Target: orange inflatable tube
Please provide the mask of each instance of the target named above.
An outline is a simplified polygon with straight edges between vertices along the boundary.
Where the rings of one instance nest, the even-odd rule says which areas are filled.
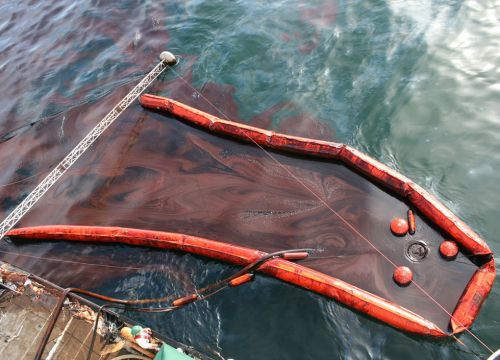
[[[222,119],[179,102],[168,98],[145,94],[140,97],[141,106],[156,110],[166,111],[189,123],[223,135],[254,143],[260,146],[281,151],[297,153],[339,161],[406,201],[415,209],[419,211],[470,255],[486,259],[470,280],[452,315],[450,327],[453,334],[467,329],[476,317],[482,304],[491,290],[495,276],[495,267],[490,248],[478,235],[435,198],[422,188],[401,174],[356,149],[344,144],[292,136],[250,126]],[[390,314],[389,307],[374,307],[382,300],[373,295],[367,298],[365,292],[348,284],[335,281],[333,286],[332,278],[321,273],[312,275],[318,281],[311,283],[307,278],[315,271],[300,272],[300,281],[295,278],[297,271],[283,273],[274,266],[273,269],[266,271],[280,278],[336,299],[363,312],[404,330],[437,336],[441,336],[445,333],[428,327],[426,331],[417,330],[413,325],[408,325],[408,312],[403,316],[399,309]],[[361,298],[368,302],[370,306],[366,307],[360,305]],[[415,230],[414,215],[410,220],[413,232]],[[342,289],[352,288],[349,296]]]
[[[296,254],[288,259],[277,258],[263,264],[259,271],[290,283],[334,299],[361,312],[399,329],[413,333],[437,337],[441,337],[461,332],[470,327],[492,287],[495,277],[495,267],[491,251],[483,240],[444,206],[422,188],[394,170],[347,145],[287,135],[221,119],[171,99],[150,95],[144,95],[139,99],[144,107],[166,111],[192,124],[223,135],[254,143],[260,146],[277,150],[336,160],[344,164],[404,200],[413,209],[417,210],[451,239],[455,241],[466,254],[474,256],[480,265],[470,279],[450,316],[449,329],[441,329],[432,322],[402,306],[329,275],[295,263],[289,260],[300,260],[301,256]],[[242,246],[182,234],[125,228],[54,225],[15,229],[8,233],[9,236],[30,239],[62,240],[104,243],[120,243],[138,246],[145,246],[187,252],[237,265],[244,266],[263,256],[265,252]]]
[[[15,238],[23,238],[33,240],[61,240],[81,242],[106,243],[118,243],[137,246],[142,246],[186,252],[242,266],[247,265],[262,257],[266,253],[259,251],[239,246],[193,236],[175,233],[114,227],[103,227],[60,225],[21,228],[12,230],[6,235]],[[313,291],[336,300],[388,324],[394,327],[408,332],[435,337],[443,337],[448,334],[431,322],[407,309],[347,283],[309,268],[281,258],[276,258],[263,264],[259,271],[300,287]]]

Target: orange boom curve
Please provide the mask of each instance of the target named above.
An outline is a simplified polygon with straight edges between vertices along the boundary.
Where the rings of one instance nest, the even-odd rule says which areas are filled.
[[[286,135],[224,120],[170,99],[151,95],[143,95],[140,100],[143,106],[158,110],[165,110],[190,123],[218,133],[280,151],[296,153],[335,160],[346,165],[356,172],[375,182],[410,205],[416,212],[415,216],[420,213],[444,234],[446,239],[454,240],[467,255],[474,257],[476,270],[471,270],[471,277],[463,278],[464,285],[454,297],[446,319],[448,328],[444,330],[445,324],[437,326],[435,320],[431,321],[411,310],[408,301],[402,306],[395,303],[397,296],[391,301],[336,277],[335,273],[330,274],[280,258],[274,259],[261,266],[259,271],[290,283],[334,299],[363,313],[404,331],[428,336],[441,337],[461,332],[468,328],[476,318],[482,304],[491,290],[495,276],[495,266],[491,251],[483,240],[453,214],[423,189],[395,171],[347,145]],[[103,243],[120,243],[138,246],[145,246],[186,252],[242,266],[249,264],[269,252],[256,250],[262,244],[238,244],[222,242],[181,234],[124,228],[54,225],[15,229],[7,234],[12,237],[32,239],[62,240]],[[288,260],[301,260],[296,254]],[[440,259],[443,267],[448,260]],[[418,226],[424,226],[421,219]]]
[[[166,111],[189,123],[217,133],[279,151],[297,153],[339,161],[409,203],[412,208],[419,211],[445,234],[458,243],[465,253],[481,259],[481,265],[475,272],[461,296],[450,319],[450,333],[458,333],[469,327],[477,316],[481,306],[491,290],[495,276],[495,268],[492,253],[487,244],[471,229],[435,198],[422,188],[401,174],[363,153],[345,144],[317,140],[282,134],[222,119],[179,102],[168,98],[146,94],[140,97],[141,106],[156,110]],[[345,304],[406,331],[437,336],[445,335],[444,331],[410,311],[352,285],[311,269],[299,267],[300,271],[296,271],[298,264],[286,265],[293,266],[293,271],[283,272],[282,267],[266,268],[266,273],[270,273],[279,278],[336,299]],[[415,227],[413,211],[410,220],[413,232]],[[417,317],[425,322],[416,321]]]
[[[62,240],[82,242],[107,243],[116,243],[182,251],[242,266],[247,265],[262,257],[266,253],[252,249],[198,237],[175,233],[114,227],[73,226],[69,225],[55,225],[51,226],[40,226],[15,229],[10,231],[7,236],[18,238],[45,240]],[[448,335],[433,323],[410,311],[398,305],[344,282],[304,266],[279,258],[266,262],[258,270],[287,282],[313,291],[336,300],[399,329],[414,333],[437,337],[442,337]]]

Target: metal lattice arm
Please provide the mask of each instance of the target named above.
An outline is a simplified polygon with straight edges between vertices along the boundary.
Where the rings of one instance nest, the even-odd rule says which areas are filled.
[[[98,138],[118,117],[168,66],[176,61],[174,56],[169,53],[165,52],[160,55],[161,61],[98,123],[78,144],[43,180],[4,220],[0,225],[0,240],[4,237],[6,233],[14,227],[17,223],[37,202],[61,177]]]

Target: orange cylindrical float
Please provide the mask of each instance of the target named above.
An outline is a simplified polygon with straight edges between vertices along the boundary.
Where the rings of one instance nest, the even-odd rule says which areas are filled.
[[[409,209],[407,212],[408,224],[409,228],[408,233],[409,231],[410,235],[414,235],[416,231],[416,224],[415,215],[413,211],[414,210]]]
[[[291,253],[286,253],[282,255],[282,258],[290,261],[301,260],[306,258],[310,255],[306,252],[289,252]]]
[[[246,273],[229,281],[229,286],[234,287],[242,285],[249,282],[253,280],[254,276],[254,274],[250,273]]]
[[[197,294],[192,294],[177,299],[172,302],[172,306],[178,307],[179,306],[183,306],[187,304],[191,303],[199,299]]]

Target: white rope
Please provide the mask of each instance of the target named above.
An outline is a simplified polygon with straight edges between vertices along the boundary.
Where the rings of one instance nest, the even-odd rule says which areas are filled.
[[[79,143],[42,181],[4,220],[0,225],[0,240],[4,237],[6,233],[12,229],[20,220],[81,156],[97,139],[140,94],[169,66],[170,61],[163,56],[161,61],[101,120]]]

